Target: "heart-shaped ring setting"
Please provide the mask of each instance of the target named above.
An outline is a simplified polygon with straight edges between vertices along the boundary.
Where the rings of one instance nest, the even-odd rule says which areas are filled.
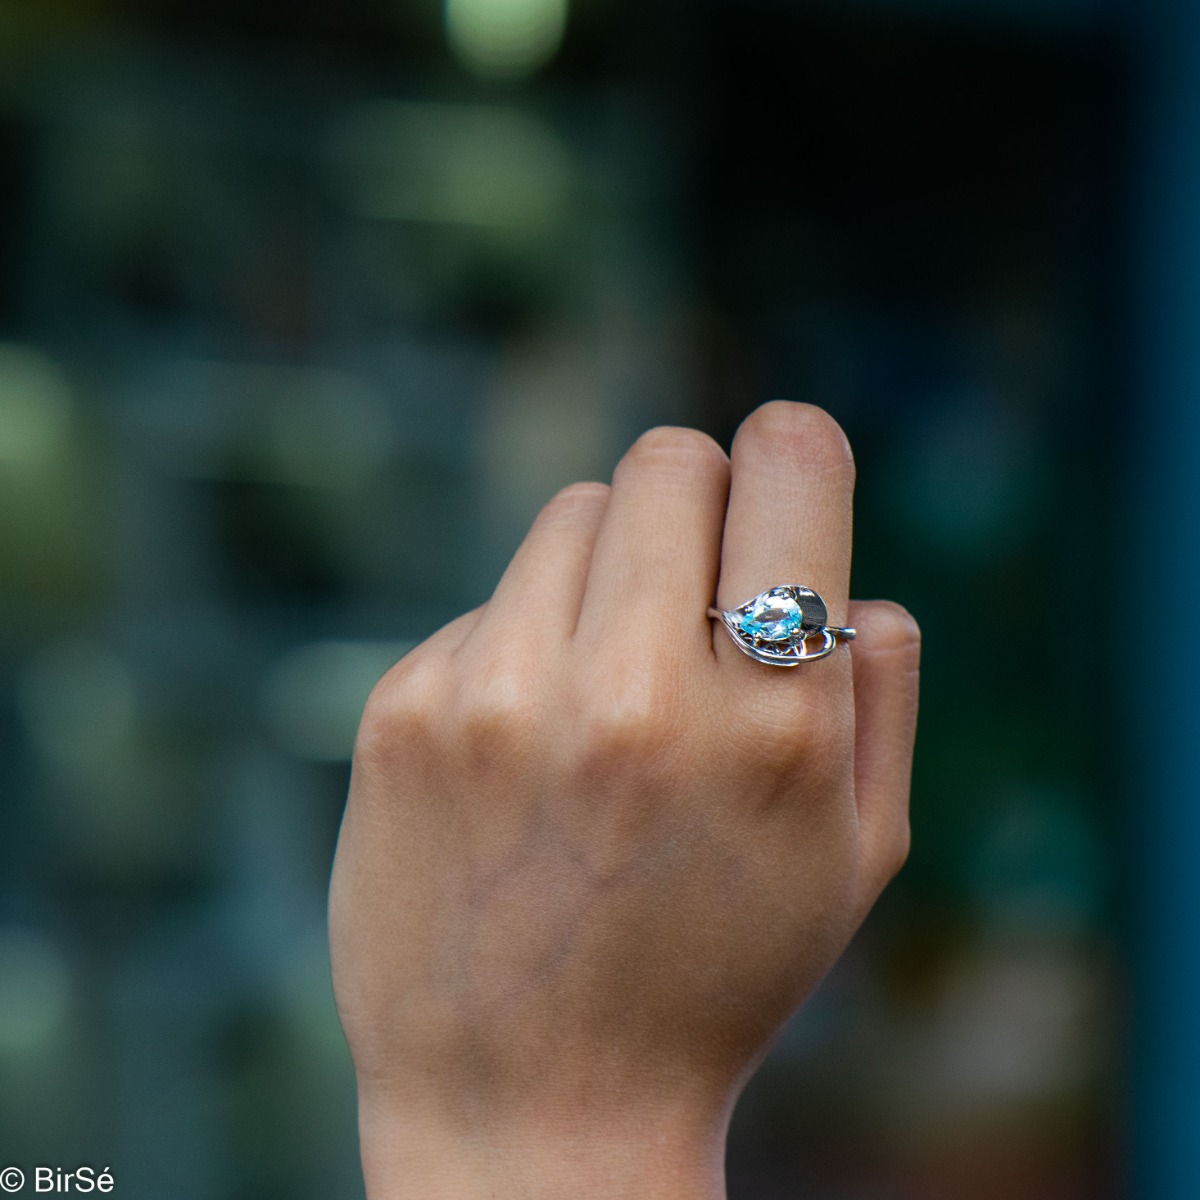
[[[822,658],[831,653],[839,640],[850,641],[856,636],[854,629],[829,626],[827,608],[821,596],[807,587],[791,584],[772,587],[732,610],[709,608],[709,616],[720,619],[740,650],[758,661],[788,667]]]

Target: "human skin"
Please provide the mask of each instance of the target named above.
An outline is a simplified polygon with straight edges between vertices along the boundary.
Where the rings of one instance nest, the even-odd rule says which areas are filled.
[[[364,711],[331,884],[330,929],[336,999],[357,1072],[362,1156],[369,1200],[715,1200],[724,1196],[724,1143],[733,1104],[783,1026],[826,973],[907,855],[909,774],[916,715],[919,632],[897,604],[848,601],[854,463],[841,429],[820,409],[776,400],[744,421],[727,456],[713,440],[691,429],[654,428],[621,459],[610,484],[575,484],[544,507],[486,605],[453,621],[403,658],[376,686]],[[788,670],[751,661],[707,614],[781,583],[806,584],[826,598],[832,623],[857,626],[858,639],[824,659]]]

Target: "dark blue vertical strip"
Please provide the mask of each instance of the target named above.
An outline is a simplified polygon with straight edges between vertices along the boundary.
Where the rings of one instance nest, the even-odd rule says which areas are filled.
[[[1200,1],[1153,0],[1127,8],[1137,64],[1133,153],[1134,185],[1131,304],[1134,370],[1131,402],[1118,440],[1128,447],[1134,496],[1120,554],[1145,607],[1145,629],[1130,631],[1124,647],[1133,660],[1128,752],[1131,814],[1138,830],[1135,900],[1133,1113],[1135,1196],[1140,1200],[1197,1200],[1200,1196]]]

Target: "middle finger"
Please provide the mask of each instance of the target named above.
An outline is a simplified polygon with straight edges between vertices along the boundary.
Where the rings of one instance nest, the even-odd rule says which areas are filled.
[[[672,644],[693,654],[711,645],[706,609],[715,587],[729,477],[729,459],[708,435],[690,429],[662,427],[642,435],[617,466],[604,519],[594,549],[576,637],[583,646],[611,640],[616,633],[644,644]]]

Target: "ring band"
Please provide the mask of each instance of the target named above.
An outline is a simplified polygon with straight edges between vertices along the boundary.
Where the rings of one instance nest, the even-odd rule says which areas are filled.
[[[839,641],[852,641],[857,633],[853,628],[829,626],[826,604],[818,593],[801,585],[789,584],[772,587],[729,611],[710,606],[707,611],[709,618],[720,619],[738,648],[758,661],[778,666],[789,667],[822,658],[832,653]]]

